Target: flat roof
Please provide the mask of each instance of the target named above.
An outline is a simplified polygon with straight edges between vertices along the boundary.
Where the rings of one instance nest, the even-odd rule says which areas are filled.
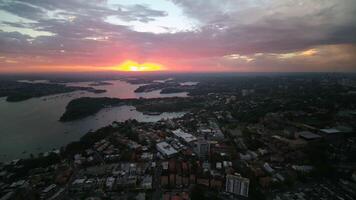
[[[320,129],[321,132],[328,134],[340,133],[341,131],[335,128],[330,128],[328,129]]]
[[[51,184],[51,185],[47,187],[41,192],[46,193],[47,193],[53,189],[56,188],[56,184]]]
[[[180,129],[178,129],[171,132],[173,133],[173,134],[178,137],[182,139],[186,142],[188,143],[194,141],[198,139],[194,136],[188,133],[187,133]]]
[[[80,179],[78,179],[74,180],[72,184],[83,184],[84,183],[86,179],[82,178]]]
[[[310,140],[311,139],[316,139],[321,138],[321,136],[308,131],[303,131],[298,133],[301,138],[302,136],[302,138]]]
[[[167,156],[173,155],[177,153],[178,153],[171,145],[164,141],[163,142],[157,143],[156,146],[158,150],[159,151],[163,154]]]

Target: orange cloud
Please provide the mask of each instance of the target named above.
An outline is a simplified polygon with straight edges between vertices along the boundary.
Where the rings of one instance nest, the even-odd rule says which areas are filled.
[[[305,56],[313,56],[317,54],[319,52],[315,49],[308,49],[310,50],[306,50],[300,53],[300,55]]]

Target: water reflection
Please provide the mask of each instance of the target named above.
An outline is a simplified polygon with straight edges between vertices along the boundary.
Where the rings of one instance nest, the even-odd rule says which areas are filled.
[[[65,110],[65,106],[73,99],[81,97],[104,97],[127,98],[146,98],[169,97],[177,96],[182,97],[187,96],[187,93],[164,94],[160,94],[160,90],[147,93],[134,93],[134,90],[140,86],[121,81],[109,81],[113,85],[90,86],[99,89],[105,89],[107,92],[99,94],[90,93],[85,91],[80,91],[37,98],[33,98],[25,101],[13,103],[6,102],[4,98],[0,98],[0,161],[10,160],[15,158],[24,157],[28,157],[31,152],[35,154],[57,148],[72,141],[77,140],[84,134],[90,130],[95,130],[109,124],[113,121],[124,121],[128,119],[135,119],[139,121],[157,121],[163,118],[172,118],[181,116],[185,113],[165,113],[155,116],[144,115],[140,112],[136,111],[134,107],[128,106],[115,107],[102,110],[95,115],[84,119],[65,123],[59,122],[58,120]],[[66,85],[79,86],[87,86],[94,82],[82,82],[78,83],[69,83]]]

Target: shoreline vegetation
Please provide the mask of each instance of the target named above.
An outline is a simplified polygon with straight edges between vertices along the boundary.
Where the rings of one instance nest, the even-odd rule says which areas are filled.
[[[183,85],[179,82],[173,81],[166,81],[164,82],[154,82],[140,86],[133,92],[138,93],[143,93],[150,92],[154,91],[161,90],[160,93],[163,94],[168,94],[186,92],[190,92],[196,88],[195,85]]]
[[[99,81],[89,84],[89,86],[101,86],[114,85],[112,83],[103,81]]]
[[[109,107],[121,106],[125,105],[132,106],[136,107],[136,110],[145,114],[152,115],[158,115],[165,112],[180,112],[187,111],[191,109],[198,108],[202,106],[201,101],[196,97],[173,97],[169,98],[137,99],[125,99],[102,97],[83,97],[81,98],[75,99],[69,102],[67,106],[65,111],[59,120],[62,122],[66,122],[81,119],[95,114],[102,109]]]
[[[11,102],[18,102],[26,100],[33,98],[59,94],[72,92],[80,90],[86,91],[94,93],[103,93],[107,90],[96,89],[92,87],[82,87],[66,86],[61,84],[45,83],[35,83],[37,84],[12,81],[0,81],[0,97],[6,97],[6,101]]]
[[[13,80],[4,80],[0,81],[0,97],[6,97],[6,101],[11,102],[19,102],[27,100],[33,98],[42,97],[51,95],[67,93],[76,91],[81,90],[90,92],[95,93],[104,93],[107,91],[103,89],[95,89],[94,86],[103,86],[112,85],[112,83],[102,80],[93,81],[88,87],[74,86],[67,86],[60,83],[72,82],[75,80],[50,80],[47,82],[24,82]],[[179,83],[185,80],[178,81],[171,79],[163,80],[163,82],[155,82],[155,78],[149,79],[130,79],[125,79],[121,80],[131,84],[145,84],[138,87],[134,92],[137,93],[143,93],[155,91],[160,90],[160,93],[162,94],[183,93],[181,92],[193,93],[197,89],[196,85],[183,85]]]
[[[75,99],[71,101],[67,104],[65,113],[60,117],[60,121],[62,122],[71,121],[83,118],[87,116],[89,116],[98,112],[102,109],[106,107],[117,106],[123,102],[120,99],[104,97],[102,98],[97,98],[83,97],[81,98]]]

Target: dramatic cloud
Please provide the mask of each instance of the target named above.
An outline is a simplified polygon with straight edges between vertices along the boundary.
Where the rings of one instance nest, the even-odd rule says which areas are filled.
[[[147,62],[161,63],[171,70],[222,71],[356,71],[356,2],[352,0],[253,0],[249,1],[239,0],[159,0],[152,2],[137,0],[130,1],[116,0],[63,0],[59,1],[35,0],[0,0],[0,71],[26,71],[35,69],[52,71],[71,68],[84,69],[105,69],[121,63],[126,60],[134,60],[140,63]]]

